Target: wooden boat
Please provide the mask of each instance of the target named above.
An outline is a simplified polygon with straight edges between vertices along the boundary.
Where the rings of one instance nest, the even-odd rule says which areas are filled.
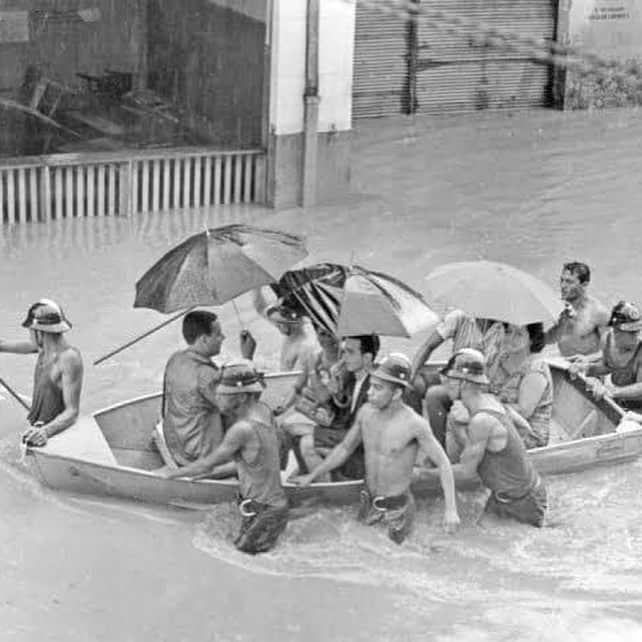
[[[151,439],[152,431],[160,412],[160,393],[130,400],[83,417],[73,426],[50,441],[44,448],[29,448],[27,460],[34,474],[47,486],[66,491],[124,498],[152,503],[192,507],[235,500],[237,485],[235,480],[166,480],[151,472],[161,467],[163,462]],[[550,446],[529,451],[537,469],[544,475],[568,473],[603,464],[610,464],[635,459],[642,453],[642,427],[625,432],[615,432],[624,412],[610,400],[594,400],[584,381],[570,376],[562,364],[551,364],[555,397]],[[332,503],[351,503],[357,501],[362,481],[314,484],[304,489],[285,483],[286,492],[294,502],[312,497]],[[274,406],[283,398],[293,382],[294,374],[282,373],[271,378],[263,399]],[[435,492],[438,482],[416,481],[412,489],[419,494]]]

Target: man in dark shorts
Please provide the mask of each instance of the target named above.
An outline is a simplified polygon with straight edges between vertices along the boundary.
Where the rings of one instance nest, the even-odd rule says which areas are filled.
[[[51,437],[70,427],[78,419],[80,398],[83,378],[83,367],[81,353],[66,341],[64,334],[72,328],[57,302],[46,299],[42,299],[31,306],[22,325],[30,332],[30,340],[12,342],[0,340],[0,352],[20,354],[38,353],[34,376],[33,396],[30,411],[27,419],[31,427],[23,434],[23,442],[33,446],[44,446]]]
[[[171,471],[164,470],[161,474],[167,478],[192,477],[213,471],[216,467],[231,461],[236,463],[239,482],[239,492],[238,505],[242,520],[239,534],[234,543],[237,549],[243,552],[253,554],[265,552],[274,547],[278,538],[286,528],[288,517],[287,499],[281,485],[279,461],[279,446],[273,414],[268,406],[259,400],[265,385],[251,362],[240,362],[222,367],[221,377],[216,390],[217,405],[223,415],[231,421],[231,426],[226,432],[222,442],[214,452],[180,469]]]
[[[461,401],[471,415],[467,424],[454,422],[451,426],[454,438],[461,451],[458,463],[453,464],[452,469],[456,481],[469,481],[479,478],[491,492],[485,511],[504,517],[509,517],[530,525],[542,527],[547,506],[546,487],[536,471],[526,452],[524,444],[502,404],[495,396],[486,392],[489,381],[485,371],[485,358],[479,351],[467,348],[458,351],[453,355],[442,373],[444,377],[451,399]],[[425,470],[421,474],[435,476],[435,471]]]
[[[433,435],[427,421],[403,402],[403,393],[409,386],[411,365],[405,355],[391,354],[372,373],[368,396],[369,402],[360,409],[353,425],[343,440],[313,472],[296,480],[304,486],[346,461],[354,450],[362,443],[365,450],[366,484],[362,493],[358,519],[369,525],[381,522],[387,527],[389,537],[396,543],[402,543],[411,530],[415,512],[415,502],[409,487],[420,447],[438,468],[440,480],[445,497],[444,528],[449,532],[455,531],[459,524],[451,466],[446,454]]]
[[[314,430],[314,448],[321,456],[325,456],[337,445],[342,441],[353,424],[360,408],[367,402],[370,383],[370,373],[374,365],[374,361],[380,347],[380,341],[378,335],[361,335],[344,339],[342,360],[346,371],[343,386],[343,399],[342,406],[333,423],[330,427],[316,426]],[[337,471],[341,476],[352,479],[362,479],[365,475],[365,466],[363,449],[360,445]]]

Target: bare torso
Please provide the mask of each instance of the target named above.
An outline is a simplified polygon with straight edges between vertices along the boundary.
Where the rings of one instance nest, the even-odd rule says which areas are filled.
[[[290,371],[300,369],[311,357],[319,348],[316,338],[309,329],[304,328],[301,333],[294,335],[284,337],[281,350],[280,367],[282,371]]]
[[[409,487],[419,447],[416,437],[416,423],[422,419],[406,406],[381,411],[369,405],[362,408],[361,425],[366,464],[366,482],[371,493],[382,496],[394,496],[404,493]]]
[[[566,315],[558,322],[557,333],[557,342],[560,353],[564,356],[570,356],[578,354],[587,355],[597,352],[601,346],[601,336],[600,329],[605,328],[608,321],[608,312],[604,306],[592,297],[588,296],[576,307],[574,305],[574,313],[572,317]]]

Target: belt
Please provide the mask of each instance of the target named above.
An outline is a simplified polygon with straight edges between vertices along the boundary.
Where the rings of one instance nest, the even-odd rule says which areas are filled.
[[[408,501],[408,497],[407,493],[395,496],[390,496],[386,497],[382,496],[377,496],[373,497],[368,491],[362,489],[361,493],[362,497],[369,503],[370,503],[375,510],[383,512],[390,510],[398,509],[406,505]]]
[[[493,491],[493,495],[498,502],[503,503],[509,503],[522,500],[526,498],[530,493],[536,490],[540,486],[541,482],[541,478],[538,476],[535,482],[525,493],[520,496],[514,497],[508,496],[500,492]]]
[[[238,502],[238,507],[240,514],[244,517],[252,517],[265,510],[270,507],[266,504],[262,503],[250,498],[244,499],[239,497]]]

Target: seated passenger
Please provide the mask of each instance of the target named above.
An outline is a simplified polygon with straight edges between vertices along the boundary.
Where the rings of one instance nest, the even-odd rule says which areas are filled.
[[[158,445],[162,455],[165,443],[172,461],[165,461],[167,465],[183,466],[212,452],[223,438],[223,426],[216,400],[215,390],[220,376],[219,370],[210,359],[219,354],[224,336],[216,314],[206,311],[192,311],[183,318],[182,333],[188,347],[173,354],[166,365],[163,384],[162,423],[163,443]],[[251,357],[255,345],[254,340],[246,330],[241,333],[241,349],[244,357]]]
[[[290,393],[283,403],[274,410],[279,419],[279,426],[296,441],[304,436],[312,437],[315,425],[329,427],[340,409],[338,403],[341,382],[340,378],[341,366],[339,362],[340,340],[325,328],[318,326],[314,326],[320,346],[318,351],[310,355],[309,359],[302,364],[303,369]],[[319,464],[321,459],[313,451],[308,453],[308,464]],[[299,467],[304,469],[308,466],[300,460],[302,455],[295,445]]]
[[[286,528],[288,517],[287,499],[281,485],[279,463],[279,445],[272,413],[268,406],[260,401],[264,386],[261,377],[250,363],[224,365],[216,392],[216,403],[221,412],[232,424],[226,432],[222,442],[213,452],[204,455],[196,461],[178,470],[162,472],[166,478],[191,477],[214,471],[228,462],[234,461],[238,470],[239,484],[239,509],[242,519],[239,534],[234,542],[237,549],[250,554],[265,552],[274,547],[278,538]]]
[[[461,310],[455,309],[448,313],[416,353],[413,362],[413,387],[423,400],[422,411],[429,421],[434,434],[441,445],[445,448],[447,418],[452,405],[452,401],[437,372],[423,374],[422,368],[434,350],[451,338],[454,352],[464,348],[471,348],[481,351],[485,356],[489,365],[488,372],[492,380],[497,364],[497,360],[503,335],[503,324],[493,319],[484,319],[471,317]],[[410,405],[419,411],[415,404],[408,398]]]
[[[523,440],[527,449],[546,446],[549,440],[553,403],[553,381],[548,363],[539,354],[545,346],[545,336],[542,323],[534,323],[526,326],[508,326],[506,332],[496,380],[503,376],[503,382],[491,386],[491,390],[497,392],[499,399],[511,410],[520,416],[513,418],[515,425]]]
[[[300,445],[301,452],[309,471],[318,465],[319,457],[324,457],[342,441],[354,422],[359,410],[367,401],[370,382],[370,373],[375,365],[374,361],[380,347],[380,341],[378,335],[363,335],[344,339],[342,363],[344,364],[345,372],[342,377],[341,390],[341,399],[335,399],[340,407],[331,425],[327,427],[316,425],[313,434],[302,437]],[[341,476],[353,479],[362,479],[365,474],[364,449],[360,445],[337,471]]]
[[[619,405],[628,410],[642,410],[642,341],[639,336],[642,325],[642,319],[639,309],[632,303],[620,301],[613,307],[609,323],[610,329],[607,333],[603,349],[598,360],[579,360],[571,366],[571,372],[575,371],[583,373],[590,377],[597,376],[610,375],[611,381],[603,385],[598,382],[594,382],[594,393],[599,398],[607,394],[617,401]]]

